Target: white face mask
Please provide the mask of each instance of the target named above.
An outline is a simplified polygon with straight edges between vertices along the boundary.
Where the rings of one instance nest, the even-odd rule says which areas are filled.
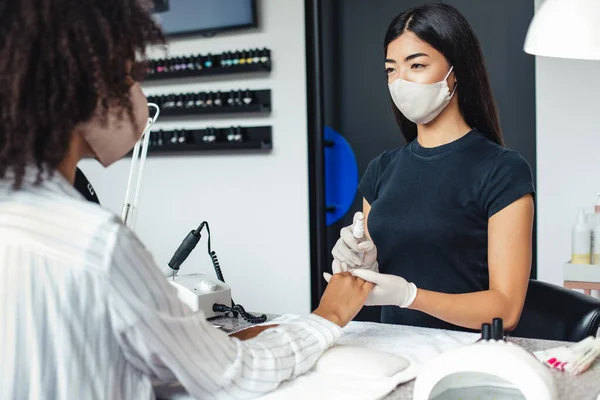
[[[421,84],[415,83],[398,78],[388,86],[393,102],[406,118],[416,124],[427,124],[437,117],[450,101],[456,89],[456,84],[451,94],[446,80],[454,68],[452,66],[449,72],[442,81],[430,84]]]
[[[101,109],[99,105],[94,114],[90,120],[81,124],[76,128],[82,135],[94,153],[98,161],[106,168],[121,158],[129,152],[140,138],[146,125],[149,113],[147,100],[143,93],[140,85],[136,82],[130,87],[130,99],[132,106],[133,120],[130,120],[127,112],[123,110],[120,119],[116,108],[108,108],[107,115],[106,125],[102,124],[100,115]]]

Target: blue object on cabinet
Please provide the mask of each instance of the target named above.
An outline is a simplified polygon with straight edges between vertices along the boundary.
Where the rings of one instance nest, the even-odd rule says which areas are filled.
[[[325,127],[324,132],[325,197],[326,207],[326,225],[329,226],[341,219],[349,210],[354,200],[357,191],[359,174],[356,159],[353,151],[347,140],[341,135],[329,127]]]

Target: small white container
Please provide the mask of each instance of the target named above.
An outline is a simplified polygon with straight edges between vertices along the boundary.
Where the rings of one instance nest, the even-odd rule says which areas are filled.
[[[576,264],[591,264],[592,231],[587,221],[587,217],[585,209],[581,209],[579,213],[577,223],[573,226],[572,233],[572,254],[571,263]]]

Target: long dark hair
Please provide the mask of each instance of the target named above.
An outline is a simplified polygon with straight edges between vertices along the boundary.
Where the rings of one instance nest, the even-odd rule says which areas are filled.
[[[420,39],[424,41],[443,54],[453,68],[458,84],[455,95],[458,96],[460,112],[468,125],[476,129],[492,141],[503,146],[503,142],[496,105],[492,93],[479,42],[468,22],[458,10],[449,5],[441,3],[434,3],[409,9],[398,16],[391,22],[385,35],[384,46],[384,58],[387,53],[388,45],[406,31],[412,32]],[[406,118],[391,101],[397,122],[406,141],[410,142],[417,137],[417,126]]]

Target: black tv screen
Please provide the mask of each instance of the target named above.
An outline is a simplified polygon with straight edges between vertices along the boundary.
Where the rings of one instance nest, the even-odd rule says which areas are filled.
[[[164,33],[168,36],[175,36],[204,33],[209,34],[221,31],[257,27],[258,23],[257,19],[256,0],[154,0],[153,17],[162,26]]]

